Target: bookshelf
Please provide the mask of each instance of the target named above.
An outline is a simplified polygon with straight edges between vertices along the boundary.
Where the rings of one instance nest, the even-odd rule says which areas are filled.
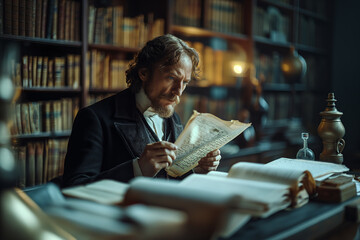
[[[200,52],[202,63],[202,80],[188,87],[177,110],[185,123],[194,108],[202,112],[210,112],[226,119],[239,119],[239,112],[246,107],[254,113],[254,99],[261,96],[268,104],[266,125],[257,119],[254,125],[265,134],[274,131],[269,129],[282,125],[278,128],[284,131],[283,120],[291,118],[300,118],[302,127],[315,134],[314,124],[321,109],[317,109],[315,102],[322,102],[330,88],[329,84],[330,72],[325,70],[331,68],[331,30],[332,24],[330,16],[334,1],[288,0],[160,0],[156,2],[141,0],[120,0],[114,1],[92,0],[0,0],[0,44],[17,44],[20,54],[13,64],[12,77],[16,86],[21,89],[21,98],[15,103],[20,106],[32,103],[43,105],[50,102],[72,101],[68,116],[74,117],[78,109],[115,93],[126,87],[124,79],[124,70],[130,60],[146,41],[164,33],[171,33],[183,39]],[[29,143],[42,142],[46,145],[48,141],[67,140],[71,128],[43,130],[47,120],[42,110],[39,115],[42,121],[41,130],[24,134],[18,129],[13,130],[13,141],[17,146],[26,147]],[[280,69],[281,60],[287,55],[292,45],[307,60],[308,72],[301,82],[290,84],[282,76]],[[53,60],[53,84],[43,84],[43,78],[31,85],[24,80],[24,57],[30,58]],[[240,74],[234,74],[228,65],[231,60],[245,65],[245,71]],[[17,152],[18,158],[24,162],[29,161],[26,148]],[[61,160],[56,159],[60,164],[57,171],[53,169],[51,177],[61,174]],[[51,158],[48,152],[65,151],[62,149],[43,151],[43,157]],[[269,26],[270,19],[280,22],[280,27]],[[56,59],[61,59],[58,67],[61,74],[56,76]],[[63,83],[55,84],[57,76]],[[51,146],[65,145],[51,142]],[[52,118],[59,114],[53,111]],[[293,96],[294,107],[290,105]]]

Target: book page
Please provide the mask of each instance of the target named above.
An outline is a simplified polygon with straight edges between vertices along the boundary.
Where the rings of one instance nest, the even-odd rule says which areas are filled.
[[[219,194],[227,194],[235,196],[239,199],[233,206],[241,212],[255,216],[267,216],[272,213],[281,209],[285,208],[290,205],[291,201],[290,196],[290,191],[287,185],[276,183],[263,182],[240,179],[225,178],[211,175],[196,174],[192,174],[180,182],[179,185],[184,186],[190,189],[203,190]]]
[[[286,184],[291,190],[294,197],[299,192],[299,183],[303,184],[307,191],[310,195],[315,194],[316,188],[315,182],[311,175],[305,170],[296,168],[284,167],[279,167],[266,164],[255,163],[247,162],[240,162],[233,165],[229,171],[228,176],[230,178],[237,178],[263,182],[268,182]]]
[[[230,121],[224,121],[209,113],[199,113],[194,110],[194,113],[186,125],[183,131],[178,138],[175,143],[178,147],[176,151],[176,158],[172,165],[168,168],[166,170],[170,176],[175,177],[180,176],[187,172],[196,166],[201,158],[205,157],[207,153],[220,148],[240,134],[251,125],[232,120]]]
[[[280,168],[259,163],[244,162],[240,162],[233,165],[229,170],[228,177],[233,178],[238,178],[251,180],[258,181],[263,181],[286,184],[286,185],[291,186],[298,183],[299,179],[303,176],[303,170],[294,169],[290,169]]]
[[[312,175],[315,179],[327,174],[331,173],[335,173],[344,172],[350,170],[346,166],[339,164],[324,162],[308,160],[296,159],[284,158],[280,158],[266,164],[267,165],[271,166],[275,166],[279,168],[292,168],[302,170],[308,170]]]

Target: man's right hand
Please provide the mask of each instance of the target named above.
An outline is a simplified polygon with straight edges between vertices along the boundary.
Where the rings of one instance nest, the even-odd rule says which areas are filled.
[[[147,144],[141,156],[138,161],[139,166],[142,172],[143,176],[153,177],[162,169],[170,166],[175,159],[176,158],[175,151],[178,147],[174,144],[166,141],[162,141],[154,143]]]

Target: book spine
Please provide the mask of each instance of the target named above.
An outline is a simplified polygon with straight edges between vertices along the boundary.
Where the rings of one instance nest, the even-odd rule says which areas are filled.
[[[35,0],[36,2],[36,7],[35,24],[36,24],[35,27],[35,37],[41,37],[41,29],[42,23],[41,25],[42,9],[42,0]]]
[[[48,61],[49,61],[48,57],[44,57],[43,60],[42,74],[42,78],[41,85],[42,87],[46,87],[47,86],[48,70]]]
[[[37,83],[37,58],[38,58],[37,56],[33,56],[32,59],[32,85],[33,87],[38,86]]]
[[[16,36],[19,35],[19,0],[13,0],[12,7],[12,34]]]
[[[4,32],[4,0],[0,0],[0,34],[3,34]]]
[[[52,31],[54,15],[54,8],[55,0],[49,0],[48,5],[47,23],[46,32],[46,38],[48,38],[50,39],[52,35]]]
[[[54,0],[53,15],[53,23],[52,21],[53,25],[52,27],[51,38],[53,39],[57,39],[57,29],[58,13],[58,0]]]
[[[64,27],[65,25],[64,39],[66,40],[70,40],[70,26],[71,10],[71,3],[70,1],[66,1],[65,6],[65,22]]]
[[[38,185],[44,183],[43,180],[43,176],[44,152],[44,143],[42,142],[36,142],[35,145],[35,173],[36,171],[35,180],[35,184]]]
[[[12,34],[12,0],[4,0],[4,33],[7,34]]]
[[[41,56],[40,55],[37,59],[37,72],[36,79],[37,77],[36,86],[39,86],[40,88],[42,79],[43,65],[43,57]]]
[[[19,175],[19,180],[18,185],[21,189],[22,188],[26,187],[26,146],[20,146],[17,148],[18,152],[18,157]]]
[[[65,0],[59,0],[58,4],[58,24],[57,28],[58,34],[57,32],[58,39],[60,39],[64,40],[65,38],[64,34],[65,30]]]
[[[75,2],[75,27],[74,32],[75,30],[74,36],[74,40],[76,41],[80,41],[80,33],[81,35],[80,31],[81,27],[80,29],[81,20],[80,22],[81,11],[81,7],[79,2]]]
[[[19,3],[19,35],[24,36],[26,36],[26,5],[26,1],[24,0],[20,0]]]
[[[95,14],[96,10],[94,6],[92,5],[90,5],[88,11],[88,43],[93,43],[94,37],[94,32],[95,18]]]
[[[69,40],[74,41],[75,39],[75,21],[76,7],[75,3],[76,3],[75,1],[71,1],[70,4],[71,4],[70,7],[70,19]]]
[[[73,86],[74,78],[74,55],[72,54],[68,54],[66,58],[67,59],[66,63],[67,67],[66,66],[67,80],[67,86]]]
[[[37,1],[35,0],[32,1],[31,13],[31,17],[32,19],[30,33],[31,31],[31,37],[35,37],[36,35],[36,27],[37,29],[36,22],[36,9]]]
[[[28,0],[26,1],[25,10],[25,35],[29,37],[31,36],[31,28],[33,19],[32,18],[32,7],[33,3],[31,2],[34,0]]]
[[[49,59],[48,64],[48,71],[47,84],[46,86],[50,87],[54,86],[54,59]]]
[[[41,36],[42,38],[46,38],[46,30],[47,22],[48,18],[47,20],[48,6],[48,0],[43,0],[42,3],[42,8],[41,25]]]
[[[80,72],[81,56],[79,55],[75,55],[74,60],[74,79],[72,87],[75,88],[79,88],[80,86]]]
[[[27,145],[27,160],[26,164],[27,168],[26,171],[27,181],[26,179],[27,186],[34,186],[36,181],[35,180],[35,174],[36,176],[35,167],[35,148],[34,143],[30,142]]]
[[[21,106],[21,123],[23,131],[23,134],[29,134],[31,133],[30,126],[29,112],[29,108],[28,103],[22,103]]]

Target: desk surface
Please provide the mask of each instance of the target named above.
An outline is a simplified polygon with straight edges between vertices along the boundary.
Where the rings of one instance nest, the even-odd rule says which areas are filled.
[[[338,204],[332,203],[324,203],[312,201],[300,208],[289,211],[285,210],[277,213],[265,219],[254,219],[249,222],[238,231],[234,235],[226,239],[306,239],[320,238],[326,235],[333,230],[344,224],[346,222],[345,217],[345,206],[359,197],[355,197],[343,203]],[[347,239],[353,239],[355,238],[350,236],[350,238],[341,238],[342,240]],[[353,223],[354,226],[357,223]]]

